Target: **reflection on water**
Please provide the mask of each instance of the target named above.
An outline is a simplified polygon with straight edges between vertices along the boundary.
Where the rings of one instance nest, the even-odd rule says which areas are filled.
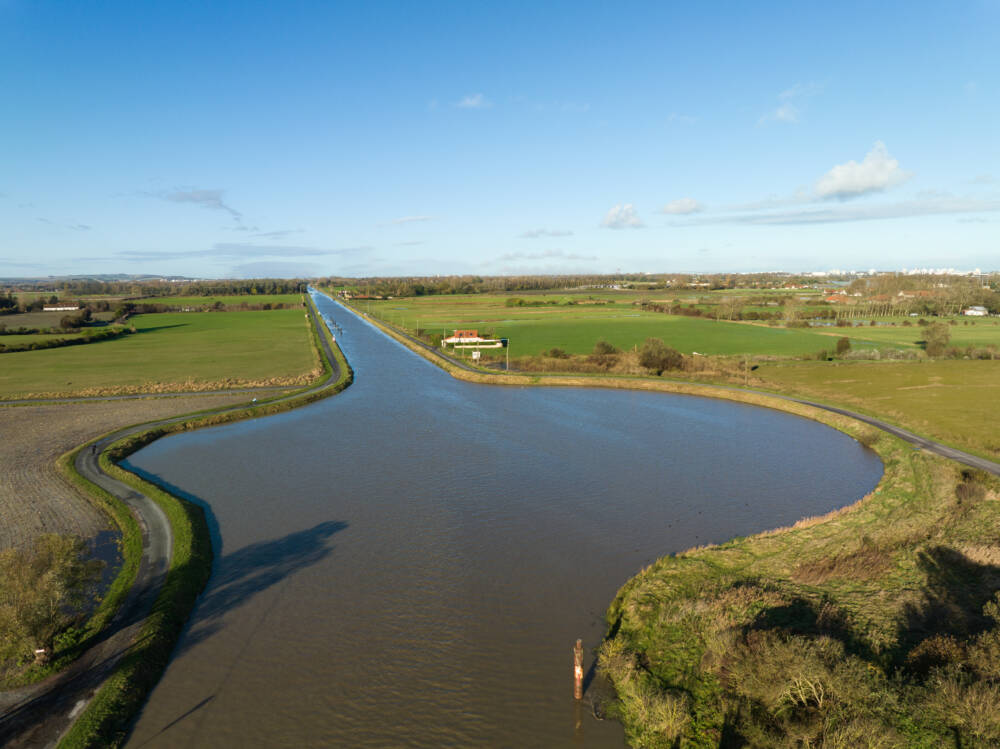
[[[787,523],[854,501],[872,488],[882,472],[877,458],[852,440],[823,426],[781,413],[722,401],[640,392],[478,386],[454,380],[324,297],[319,309],[339,326],[337,338],[356,372],[355,384],[335,397],[286,414],[165,438],[132,456],[131,464],[206,504],[218,529],[215,572],[173,661],[136,724],[132,746],[623,746],[621,728],[598,720],[572,699],[572,645],[579,636],[592,650],[604,635],[603,612],[625,579],[662,554]]]

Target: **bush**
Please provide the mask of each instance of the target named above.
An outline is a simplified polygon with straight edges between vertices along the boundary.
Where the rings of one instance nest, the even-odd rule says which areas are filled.
[[[92,601],[103,561],[87,559],[87,544],[79,537],[53,534],[38,536],[30,548],[8,550],[0,554],[0,661],[27,660],[36,650],[52,651],[57,635],[81,618]]]
[[[666,370],[683,368],[684,357],[674,349],[664,344],[662,340],[650,337],[646,340],[639,352],[639,364],[644,367],[653,371],[658,375]]]
[[[924,337],[924,348],[929,356],[939,356],[944,353],[950,340],[950,332],[947,325],[940,322],[936,322],[926,326]]]
[[[601,339],[595,343],[592,354],[601,356],[606,355],[610,355],[619,353],[618,349],[604,339]]]
[[[837,340],[836,347],[836,352],[837,356],[842,356],[851,350],[851,344],[849,338],[845,337],[841,337]]]

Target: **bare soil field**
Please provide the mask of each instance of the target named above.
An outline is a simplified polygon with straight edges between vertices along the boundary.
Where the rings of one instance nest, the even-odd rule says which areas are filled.
[[[242,393],[153,399],[86,402],[0,408],[0,513],[4,521],[0,526],[0,550],[28,544],[38,535],[44,533],[71,533],[90,540],[110,528],[109,519],[62,478],[55,469],[55,462],[60,455],[96,436],[116,428],[155,419],[248,401],[252,396]]]

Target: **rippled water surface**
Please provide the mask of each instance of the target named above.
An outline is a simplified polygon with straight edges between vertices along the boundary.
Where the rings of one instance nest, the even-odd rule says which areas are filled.
[[[336,336],[356,372],[355,384],[339,395],[289,413],[162,439],[131,457],[131,465],[208,506],[216,535],[216,569],[171,664],[137,722],[130,746],[538,746],[623,746],[621,727],[596,720],[572,699],[572,644],[580,636],[590,651],[604,635],[603,612],[624,580],[660,555],[781,525],[852,502],[873,488],[882,472],[877,456],[839,432],[787,414],[723,401],[642,392],[481,386],[456,381],[323,296],[319,309],[341,327]]]

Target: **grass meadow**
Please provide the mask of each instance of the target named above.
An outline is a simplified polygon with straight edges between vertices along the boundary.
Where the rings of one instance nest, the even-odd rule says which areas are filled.
[[[111,392],[121,389],[157,389],[164,386],[191,386],[219,384],[298,384],[316,370],[316,355],[312,345],[306,315],[302,309],[264,311],[144,314],[131,318],[137,332],[123,338],[80,346],[0,354],[0,398],[8,399],[40,394],[69,394]]]
[[[762,364],[756,374],[769,388],[843,406],[887,419],[911,430],[996,460],[1000,457],[1000,361],[963,359],[904,362],[800,362],[784,364]]]
[[[286,294],[234,295],[216,296],[169,296],[133,298],[128,300],[137,304],[162,304],[174,307],[196,307],[211,306],[218,303],[226,307],[232,306],[272,304],[301,305],[302,301],[302,293]]]
[[[604,339],[621,349],[631,349],[651,337],[660,338],[668,345],[686,354],[800,356],[835,347],[835,340],[826,329],[822,332],[737,323],[641,311],[635,303],[638,294],[593,295],[604,302],[599,304],[578,296],[532,296],[523,298],[533,301],[559,301],[569,298],[576,300],[577,304],[515,307],[505,307],[506,296],[481,295],[408,299],[357,303],[358,307],[392,323],[412,330],[418,327],[433,333],[468,327],[510,339],[511,357],[533,355],[555,347],[570,353],[589,353],[598,340]],[[837,336],[845,334],[838,328]]]

